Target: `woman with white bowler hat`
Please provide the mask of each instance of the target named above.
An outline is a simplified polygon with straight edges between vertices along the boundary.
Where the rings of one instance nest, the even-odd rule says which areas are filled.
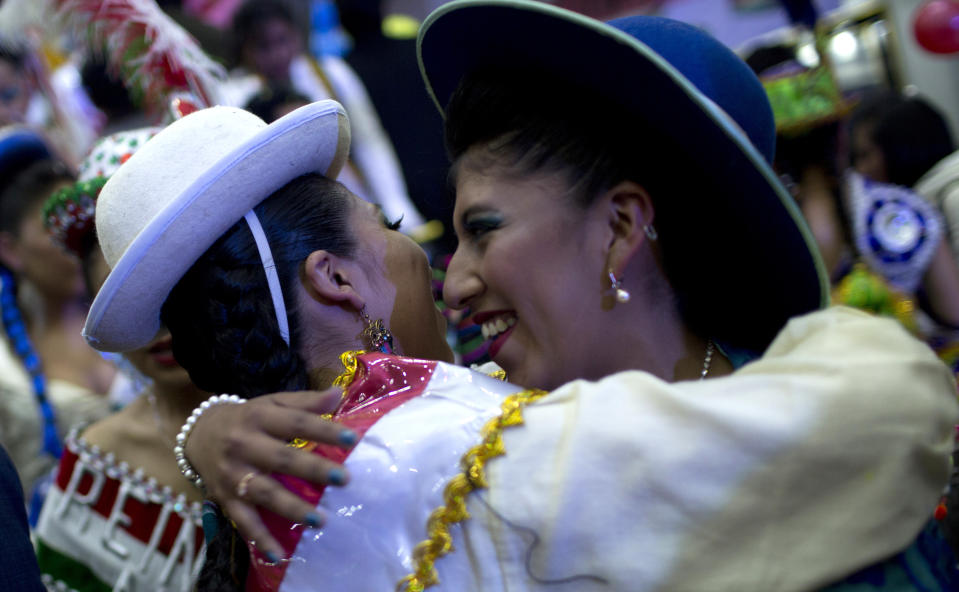
[[[164,324],[173,337],[173,353],[199,388],[236,394],[214,397],[196,410],[176,440],[182,444],[198,416],[215,407],[274,391],[329,387],[334,383],[347,387],[342,399],[310,404],[309,409],[330,411],[337,424],[323,422],[323,446],[308,442],[281,448],[279,457],[293,458],[300,448],[347,464],[364,495],[345,490],[325,491],[294,479],[284,483],[325,508],[311,512],[305,523],[317,527],[331,516],[323,531],[331,545],[313,552],[312,561],[349,568],[358,551],[353,536],[377,526],[408,533],[410,549],[421,535],[402,525],[422,523],[443,499],[442,491],[426,485],[446,482],[458,473],[457,462],[477,441],[486,422],[497,416],[504,401],[524,400],[533,394],[504,382],[435,360],[452,361],[443,319],[432,299],[431,271],[424,252],[377,209],[332,180],[348,152],[349,127],[341,106],[331,100],[310,104],[268,125],[245,111],[220,107],[201,110],[174,123],[143,144],[103,186],[96,207],[97,238],[111,270],[93,303],[84,334],[99,349],[124,352],[148,344]],[[280,579],[297,577],[296,566],[235,538],[232,526],[215,508],[207,507],[203,519],[208,536],[206,568],[197,579],[200,590],[222,590],[248,579],[251,587],[269,588]],[[287,418],[301,401],[288,397],[256,413],[261,426]],[[288,554],[310,534],[277,521],[272,532]],[[338,485],[347,482],[347,472],[329,462],[314,476]],[[262,477],[252,464],[236,487],[241,496]],[[186,476],[201,486],[179,446],[176,453]],[[371,581],[392,580],[388,562],[379,573],[371,570]],[[352,517],[339,510],[356,506],[367,510]],[[242,518],[242,513],[225,504],[231,518]],[[396,554],[391,540],[379,553]],[[257,447],[257,437],[238,445]]]
[[[428,398],[436,382],[362,431],[361,402],[391,401],[366,387],[371,365],[361,355],[337,414],[363,438],[348,456],[323,443],[306,452],[286,444],[295,438],[334,444],[338,428],[318,417],[338,394],[288,393],[201,407],[184,427],[184,469],[203,476],[204,486],[254,545],[252,571],[244,572],[235,558],[219,563],[236,587],[288,590],[448,589],[453,590],[804,590],[881,579],[935,581],[937,533],[926,525],[945,480],[957,405],[951,376],[929,351],[893,323],[844,309],[819,310],[827,294],[821,263],[794,204],[771,171],[773,121],[762,87],[734,54],[695,28],[664,19],[633,17],[604,24],[537,2],[464,0],[443,6],[424,23],[419,42],[421,65],[431,92],[446,112],[457,199],[454,218],[461,243],[449,267],[445,297],[452,306],[469,306],[490,340],[494,360],[519,384],[551,391],[495,390],[504,405],[473,405],[488,423],[469,431],[444,418],[468,395]],[[224,277],[241,232],[249,253],[254,242],[242,222],[202,257],[172,245],[149,266],[192,267],[169,293],[162,316],[173,333],[192,330],[184,366],[217,368],[224,392],[266,392],[266,381],[292,390],[329,383],[329,364],[297,382],[288,349],[272,347],[282,335],[279,310],[290,310],[290,343],[306,361],[349,345],[321,328],[343,310],[355,321],[359,303],[317,310],[315,295],[331,300],[352,274],[311,276],[313,252],[297,255],[301,273],[280,272],[284,306],[269,296],[270,257],[246,256],[253,262]],[[410,347],[414,326],[432,328],[429,314],[401,308],[400,275],[385,267],[398,296],[368,315],[383,320],[406,355],[432,355]],[[473,443],[457,462],[423,472],[417,463],[449,451],[453,431]],[[193,184],[233,198],[243,193],[229,175],[203,173]],[[272,250],[303,236],[269,218],[262,223]],[[259,182],[287,174],[282,160],[260,161]],[[476,374],[447,374],[446,386],[482,382]],[[174,169],[161,157],[136,163],[134,169]],[[318,523],[326,511],[328,523],[305,532],[290,523]],[[133,277],[121,257],[111,277]],[[252,203],[240,203],[229,217],[236,224]],[[130,178],[117,191],[151,186]],[[263,366],[252,373],[244,368],[251,357]],[[428,421],[413,421],[417,410],[430,413]],[[256,332],[238,321],[256,319]],[[210,242],[188,246],[201,253]]]

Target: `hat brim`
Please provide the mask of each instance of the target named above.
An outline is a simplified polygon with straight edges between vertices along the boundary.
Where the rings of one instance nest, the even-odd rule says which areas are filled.
[[[713,285],[712,294],[694,295],[700,306],[715,307],[714,315],[729,315],[728,326],[713,337],[729,339],[742,347],[764,348],[791,317],[829,305],[829,283],[815,242],[796,204],[769,165],[732,118],[652,49],[623,31],[585,16],[538,2],[465,0],[441,6],[422,23],[417,44],[418,60],[428,92],[441,112],[464,75],[477,69],[524,66],[552,72],[618,102],[643,121],[669,136],[690,156],[690,175],[705,175],[715,192],[682,196],[688,199],[690,248],[700,251],[704,286]]]
[[[299,176],[315,172],[334,179],[346,161],[350,136],[348,120],[343,107],[332,101],[321,101],[300,108],[263,128],[210,167],[153,218],[132,241],[114,266],[91,306],[83,333],[88,343],[101,351],[130,351],[147,345],[161,329],[160,309],[173,287],[212,244],[248,212],[271,194]],[[147,151],[144,147],[134,158]]]

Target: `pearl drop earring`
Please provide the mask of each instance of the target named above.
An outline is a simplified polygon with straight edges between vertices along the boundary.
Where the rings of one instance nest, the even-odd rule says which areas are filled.
[[[622,280],[616,278],[611,268],[608,272],[611,284],[611,289],[615,291],[615,296],[618,303],[625,303],[629,302],[631,296],[629,292],[622,287]]]

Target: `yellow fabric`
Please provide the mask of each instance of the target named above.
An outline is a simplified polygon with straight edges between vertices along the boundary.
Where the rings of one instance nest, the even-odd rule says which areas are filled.
[[[879,274],[873,271],[864,262],[857,262],[849,273],[841,279],[833,291],[833,304],[848,306],[895,319],[916,336],[920,334],[916,319],[916,306],[912,299],[892,286]]]

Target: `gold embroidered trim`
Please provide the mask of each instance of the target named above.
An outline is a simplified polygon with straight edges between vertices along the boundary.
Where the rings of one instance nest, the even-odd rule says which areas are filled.
[[[506,381],[507,379],[506,371],[502,369],[498,369],[500,370],[495,370],[489,373],[488,375],[493,378],[502,381]]]
[[[427,521],[427,539],[417,544],[413,552],[414,571],[398,582],[397,590],[403,592],[420,592],[439,583],[434,565],[435,561],[453,550],[450,526],[469,518],[466,506],[466,496],[474,490],[488,487],[484,466],[491,459],[506,453],[502,438],[502,428],[524,424],[522,410],[524,406],[545,396],[547,391],[531,389],[508,396],[501,405],[502,414],[488,421],[481,431],[482,437],[480,444],[471,448],[461,459],[462,472],[451,479],[444,490],[443,497],[445,504],[433,511]]]
[[[363,350],[353,350],[344,352],[339,358],[345,369],[332,383],[335,386],[348,387],[354,380],[358,365],[357,357],[367,352]]]
[[[340,386],[344,388],[341,397],[341,403],[346,394],[346,388],[354,381],[358,365],[357,357],[367,352],[363,350],[352,350],[344,352],[339,358],[345,369],[332,383],[335,386]],[[296,448],[305,448],[313,444],[311,441],[299,438],[295,438],[287,445]],[[329,420],[332,418],[332,413],[327,413],[320,416],[324,419]]]

